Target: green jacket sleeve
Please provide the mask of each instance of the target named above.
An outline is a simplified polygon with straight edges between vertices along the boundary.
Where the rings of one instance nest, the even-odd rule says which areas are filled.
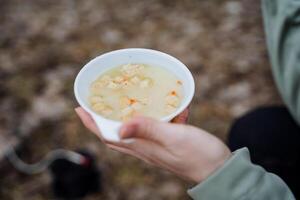
[[[280,178],[273,174],[265,171],[262,167],[252,164],[249,157],[249,152],[247,148],[243,148],[234,152],[232,157],[219,169],[215,172],[203,182],[188,191],[188,194],[195,200],[294,200],[295,198],[286,185]]]
[[[282,97],[290,112],[296,121],[300,124],[300,0],[263,0],[262,5],[264,24],[266,35],[268,51],[271,62],[272,70],[277,86]]]

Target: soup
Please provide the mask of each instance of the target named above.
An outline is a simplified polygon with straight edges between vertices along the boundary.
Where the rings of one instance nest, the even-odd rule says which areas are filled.
[[[109,119],[120,121],[125,121],[131,118],[135,115],[142,115],[158,119],[168,115],[175,111],[180,105],[182,100],[183,94],[182,82],[172,73],[163,68],[142,64],[127,64],[119,66],[107,71],[97,78],[90,86],[90,90],[89,103],[93,111]]]

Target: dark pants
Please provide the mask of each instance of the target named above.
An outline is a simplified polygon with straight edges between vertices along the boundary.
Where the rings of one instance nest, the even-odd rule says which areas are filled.
[[[300,128],[296,122],[293,119],[286,108],[282,107],[270,107],[266,108],[257,109],[237,119],[230,130],[229,139],[229,146],[232,151],[244,147],[248,147],[251,157],[252,162],[261,166],[269,172],[271,172],[281,177],[290,188],[295,195],[297,199],[300,198],[300,183],[299,179],[300,171]]]

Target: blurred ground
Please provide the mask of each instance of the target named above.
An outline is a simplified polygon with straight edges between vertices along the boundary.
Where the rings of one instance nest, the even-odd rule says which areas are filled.
[[[73,94],[73,82],[76,74],[88,60],[104,52],[116,49],[130,47],[141,47],[157,49],[174,55],[187,64],[195,77],[197,90],[191,109],[190,123],[205,129],[225,140],[227,132],[234,118],[257,106],[280,103],[272,78],[265,45],[259,0],[242,0],[238,1],[220,0],[121,0],[97,0],[81,1],[63,0],[59,1],[41,0],[0,0],[0,153],[0,160],[7,144],[19,142],[12,134],[29,135],[23,142],[22,156],[28,163],[42,158],[50,149],[61,148],[75,149],[85,148],[97,153],[100,168],[105,172],[104,192],[85,199],[126,200],[138,200],[145,199],[165,200],[188,199],[186,192],[187,184],[168,173],[151,167],[137,160],[107,149],[81,125],[73,110],[76,104]],[[34,176],[28,176],[18,173],[10,167],[6,172],[0,171],[0,199],[28,199],[36,200],[53,198],[49,188],[50,178],[47,173]]]

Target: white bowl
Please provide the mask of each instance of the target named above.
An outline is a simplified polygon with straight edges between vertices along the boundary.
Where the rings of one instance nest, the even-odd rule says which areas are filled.
[[[75,96],[80,106],[92,116],[98,127],[104,139],[116,142],[120,140],[118,133],[122,122],[108,119],[96,113],[90,108],[88,100],[89,92],[89,88],[92,82],[105,72],[110,69],[123,64],[134,63],[140,63],[164,68],[177,76],[182,81],[183,89],[183,98],[181,104],[174,113],[171,114],[160,119],[162,121],[169,121],[182,112],[190,103],[194,95],[195,89],[195,85],[193,77],[191,73],[185,65],[177,59],[165,53],[158,51],[149,49],[137,48],[130,48],[128,49],[124,49],[112,51],[101,55],[93,59],[82,68],[75,79],[74,88]]]

